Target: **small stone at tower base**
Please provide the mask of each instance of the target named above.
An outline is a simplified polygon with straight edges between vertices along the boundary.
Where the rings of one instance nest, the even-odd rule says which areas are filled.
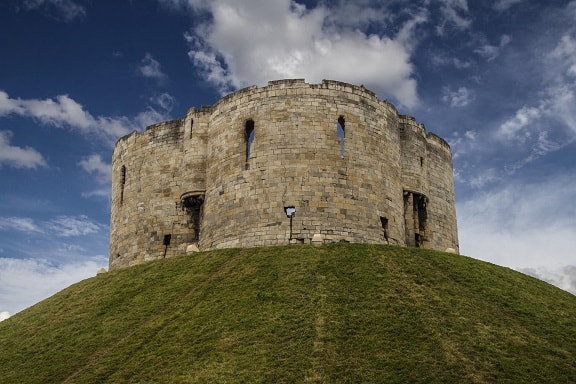
[[[187,246],[186,250],[186,254],[189,254],[199,252],[199,249],[197,245],[195,244],[191,244]]]

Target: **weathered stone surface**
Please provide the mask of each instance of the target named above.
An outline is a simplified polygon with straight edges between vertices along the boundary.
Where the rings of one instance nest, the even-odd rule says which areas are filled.
[[[196,243],[200,251],[217,248],[312,243],[315,233],[323,243],[340,241],[382,243],[458,250],[451,151],[447,143],[410,117],[399,114],[393,105],[379,99],[365,88],[334,81],[324,81],[320,84],[308,84],[301,80],[278,80],[260,88],[253,86],[228,95],[209,107],[191,108],[183,119],[154,124],[141,133],[134,132],[117,141],[112,160],[113,175],[110,250],[110,269],[125,267],[160,258],[186,253],[188,245]],[[291,220],[287,215],[286,207],[294,207],[295,211]]]
[[[199,252],[199,249],[197,245],[193,244],[186,246],[186,254],[189,254]]]

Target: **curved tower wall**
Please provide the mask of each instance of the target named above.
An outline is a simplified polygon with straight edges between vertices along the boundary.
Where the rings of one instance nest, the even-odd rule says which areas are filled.
[[[452,157],[450,148],[446,141],[431,133],[427,133],[427,149],[429,192],[429,212],[430,238],[429,247],[433,249],[445,250],[449,247],[459,252],[458,243],[458,238],[455,203],[454,184]]]
[[[308,84],[301,80],[272,81],[265,88],[250,87],[226,96],[213,106],[190,110],[184,119],[152,125],[144,133],[133,133],[119,140],[113,155],[113,176],[110,261],[110,268],[128,266],[150,260],[184,253],[189,246],[203,250],[217,248],[346,241],[412,245],[439,249],[458,248],[450,148],[442,139],[428,133],[412,118],[399,115],[394,107],[364,88],[333,81],[325,81],[321,84]],[[295,209],[293,217],[287,217],[286,208]],[[423,222],[425,217],[425,231],[417,229]]]
[[[143,134],[133,133],[119,140],[113,153],[112,170],[113,174],[111,228],[110,267],[118,265],[131,265],[154,259],[163,254],[163,237],[166,233],[175,236],[183,236],[183,241],[190,241],[187,229],[178,218],[179,213],[173,195],[180,190],[182,157],[172,155],[181,153],[183,148],[184,120],[175,120],[150,126]]]
[[[311,242],[315,234],[325,241],[380,242],[384,240],[380,216],[394,218],[401,215],[398,198],[401,189],[399,164],[400,158],[396,129],[388,124],[397,111],[358,88],[335,83],[328,87],[312,87],[302,81],[284,82],[272,87],[246,90],[224,99],[215,108],[212,122],[207,175],[210,185],[207,189],[201,248],[237,247],[283,244],[290,242],[290,220],[286,215],[284,207],[294,206],[296,211],[292,221],[292,242]],[[254,121],[254,136],[248,161],[246,155],[245,125],[247,121]],[[337,125],[340,118],[344,120],[344,153],[338,135]],[[394,227],[391,231],[396,239],[401,237]]]
[[[402,170],[402,181],[404,189],[421,193],[427,195],[429,190],[427,149],[428,141],[425,129],[423,125],[416,122],[414,118],[410,116],[401,115],[398,119],[401,152]]]

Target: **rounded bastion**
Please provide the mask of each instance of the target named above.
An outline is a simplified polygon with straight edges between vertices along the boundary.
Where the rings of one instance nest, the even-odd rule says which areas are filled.
[[[143,132],[133,132],[117,141],[112,158],[112,198],[110,238],[110,268],[114,269],[197,250],[289,244],[340,242],[384,243],[444,250],[458,248],[451,150],[444,140],[429,132],[412,117],[400,115],[394,106],[363,87],[332,81],[312,85],[298,79],[273,81],[264,87],[249,87],[226,96],[213,105],[190,109],[184,118],[152,125]]]

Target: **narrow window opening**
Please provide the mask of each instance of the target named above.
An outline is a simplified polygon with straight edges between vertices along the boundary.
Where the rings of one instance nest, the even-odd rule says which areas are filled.
[[[399,135],[401,139],[405,139],[406,137],[405,127],[402,125],[400,125],[399,128]]]
[[[126,181],[126,168],[124,165],[121,167],[120,182],[121,189],[120,194],[120,201],[121,205],[123,203],[124,193],[124,189]]]
[[[193,130],[193,126],[194,122],[193,119],[190,119],[190,140],[192,137]]]
[[[163,238],[163,245],[165,246],[164,255],[163,257],[165,258],[167,253],[168,246],[170,245],[171,239],[172,234],[165,234]]]
[[[423,167],[424,163],[424,158],[422,157],[420,157],[420,166]]]
[[[388,230],[388,218],[386,217],[380,217],[381,224],[383,231],[384,239],[386,243],[389,243]]]
[[[340,157],[344,159],[345,141],[345,120],[343,116],[338,117],[337,126],[337,133],[340,145]]]
[[[427,200],[426,196],[422,195],[418,195],[418,198],[416,204],[417,206],[415,210],[417,211],[418,221],[419,225],[418,227],[419,231],[423,234],[425,234],[427,221]]]
[[[189,225],[193,228],[194,234],[193,242],[199,242],[200,236],[201,223],[203,214],[203,205],[205,197],[204,193],[193,193],[195,194],[186,195],[182,197],[183,206],[186,210],[188,214],[189,220]]]
[[[245,168],[249,170],[249,162],[248,164],[251,154],[252,144],[254,140],[255,133],[254,126],[254,121],[250,119],[246,121],[245,128],[246,151],[246,156],[245,160],[246,164]]]

